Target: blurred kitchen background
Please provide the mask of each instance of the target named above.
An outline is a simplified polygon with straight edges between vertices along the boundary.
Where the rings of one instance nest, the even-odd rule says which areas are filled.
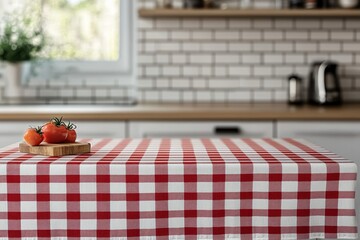
[[[138,16],[138,9],[151,9],[171,6],[177,9],[184,7],[184,1],[179,0],[169,1],[141,0],[137,1],[113,0],[102,1],[88,0],[45,0],[41,1],[11,0],[0,0],[0,14],[4,15],[18,6],[33,6],[41,17],[42,25],[53,49],[45,51],[41,57],[52,59],[44,63],[35,64],[32,74],[24,76],[21,94],[24,103],[75,104],[139,103],[181,103],[288,102],[288,76],[295,73],[303,79],[302,90],[306,93],[311,64],[317,61],[330,60],[337,62],[344,102],[360,102],[360,18],[346,15],[324,17],[314,14],[310,17],[275,17],[271,15],[260,17],[227,17],[225,12],[222,17],[178,17]],[[284,1],[264,0],[250,1],[224,0],[215,2],[215,7],[227,10],[232,9],[277,9],[303,3],[304,8],[313,8],[304,1]],[[13,96],[7,96],[5,76],[5,69],[4,63],[1,68],[1,85],[0,98],[6,103]],[[356,0],[338,0],[338,4],[329,2],[336,8],[347,7],[346,2],[353,1],[358,4]],[[317,11],[312,9],[306,11]]]

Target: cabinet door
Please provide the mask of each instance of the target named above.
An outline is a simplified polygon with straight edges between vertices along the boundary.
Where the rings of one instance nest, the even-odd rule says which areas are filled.
[[[126,136],[125,122],[98,122],[80,121],[76,121],[77,129],[77,133],[79,138],[122,138]],[[30,127],[40,126],[44,124],[44,122],[36,122],[24,121],[14,122],[0,121],[0,147],[2,147],[18,142],[22,141],[23,135],[26,129]]]
[[[360,122],[279,122],[277,127],[278,131],[278,137],[282,138],[284,137],[303,138],[322,146],[333,152],[338,154],[346,158],[356,161],[360,162]]]
[[[303,138],[326,148],[331,151],[340,155],[357,163],[358,167],[358,171],[356,197],[356,204],[358,224],[358,229],[360,229],[360,172],[359,174],[360,166],[360,122],[278,122],[278,137],[284,138],[282,137]]]
[[[138,138],[165,137],[172,137],[176,138],[187,137],[191,137],[195,138],[199,137],[251,137],[255,138],[268,137],[273,137],[273,126],[272,122],[196,122],[190,122],[178,121],[174,122],[148,121],[134,121],[130,122],[129,129],[130,137]]]

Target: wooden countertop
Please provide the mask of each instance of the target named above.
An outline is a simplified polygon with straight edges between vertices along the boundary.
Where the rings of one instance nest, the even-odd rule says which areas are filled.
[[[50,105],[40,106],[0,106],[0,120],[47,120],[54,116],[62,116],[67,119],[76,120],[101,120],[105,121],[116,120],[219,120],[316,120],[360,120],[360,103],[356,104],[345,104],[339,107],[320,107],[304,105],[305,106],[290,106],[286,104],[233,104],[229,105],[219,104],[166,104],[126,106],[54,106]]]

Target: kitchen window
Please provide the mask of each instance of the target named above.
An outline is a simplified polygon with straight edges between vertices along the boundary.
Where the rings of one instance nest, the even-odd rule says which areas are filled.
[[[31,8],[38,15],[43,29],[46,34],[49,43],[44,53],[44,57],[52,60],[39,63],[36,72],[41,76],[49,78],[60,78],[64,75],[74,75],[113,74],[117,76],[124,76],[124,79],[128,79],[133,70],[134,52],[133,38],[134,30],[134,1],[129,0],[36,0],[0,0],[9,2],[6,5],[10,10],[19,7]]]

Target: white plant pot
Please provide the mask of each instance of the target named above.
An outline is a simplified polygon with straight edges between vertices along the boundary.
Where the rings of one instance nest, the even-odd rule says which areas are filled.
[[[15,63],[17,64],[10,63],[6,63],[5,66],[5,95],[7,98],[14,99],[20,99],[22,95],[22,83],[25,76],[28,72],[27,72],[29,64],[25,63]]]

